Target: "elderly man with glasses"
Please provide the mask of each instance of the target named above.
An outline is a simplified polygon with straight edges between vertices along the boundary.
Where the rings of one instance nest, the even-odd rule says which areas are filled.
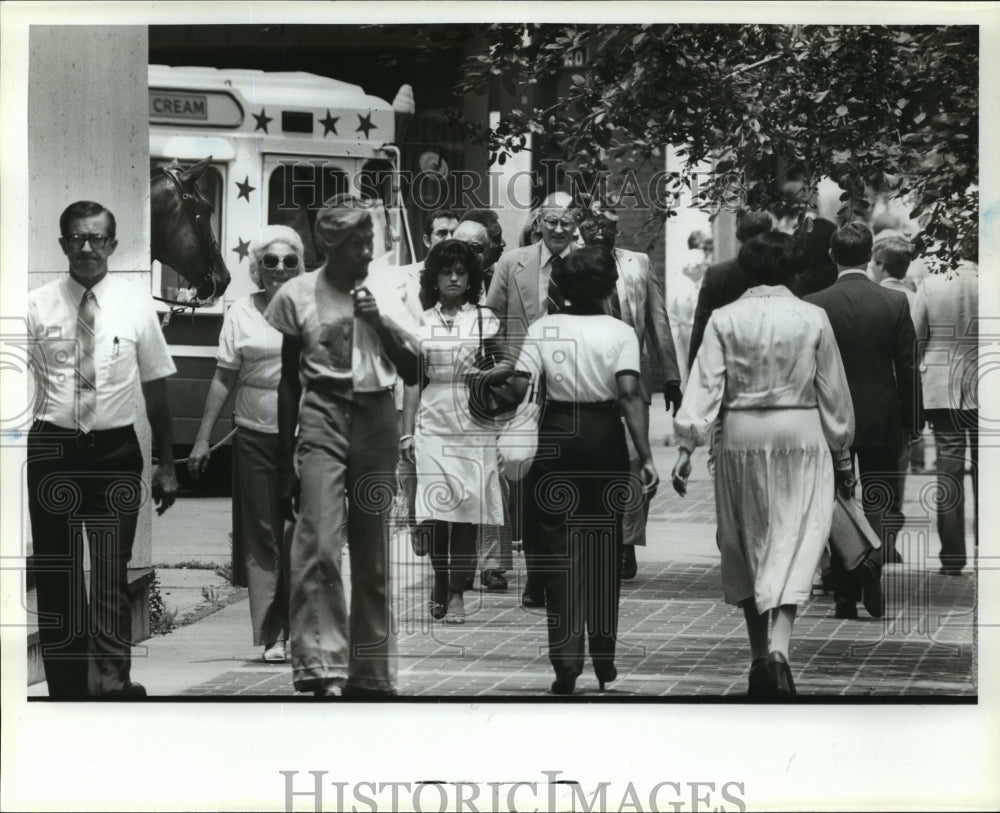
[[[552,273],[573,250],[581,214],[568,193],[554,192],[544,199],[538,213],[538,222],[543,236],[540,242],[513,250],[501,256],[497,263],[485,304],[499,316],[506,338],[506,351],[511,359],[517,358],[528,327],[544,315],[557,312],[562,300],[552,281]],[[538,547],[534,538],[535,529],[524,527],[522,537],[528,574],[522,597],[522,606],[532,608],[545,606],[543,582],[538,566]]]

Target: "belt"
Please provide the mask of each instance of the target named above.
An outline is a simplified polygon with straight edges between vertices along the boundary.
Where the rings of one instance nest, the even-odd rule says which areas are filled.
[[[543,408],[545,410],[564,412],[593,411],[603,411],[618,410],[618,403],[615,401],[610,401],[590,402],[575,402],[553,401],[546,401]]]
[[[103,430],[94,430],[84,433],[76,429],[65,428],[42,420],[35,420],[30,431],[36,434],[53,436],[53,440],[74,441],[76,446],[91,446],[124,441],[135,438],[134,426],[130,425]]]

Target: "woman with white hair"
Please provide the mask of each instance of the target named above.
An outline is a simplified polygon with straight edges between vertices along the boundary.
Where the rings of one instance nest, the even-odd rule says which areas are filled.
[[[210,386],[199,431],[188,460],[188,470],[197,479],[204,471],[210,458],[209,439],[226,401],[236,385],[234,453],[238,462],[236,474],[247,573],[254,644],[264,647],[263,659],[268,662],[284,663],[289,630],[288,559],[293,524],[285,524],[276,481],[278,444],[277,391],[281,373],[282,334],[268,324],[262,315],[283,282],[298,275],[303,268],[304,246],[296,230],[284,225],[269,225],[262,228],[258,240],[252,243],[249,256],[251,280],[261,289],[234,302],[226,312],[219,340],[216,371]]]

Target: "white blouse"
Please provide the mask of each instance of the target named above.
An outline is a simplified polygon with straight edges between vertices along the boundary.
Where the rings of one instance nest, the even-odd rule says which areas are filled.
[[[277,434],[277,390],[280,379],[282,338],[281,333],[269,325],[254,303],[251,295],[234,302],[225,314],[217,355],[218,367],[239,370],[239,383],[235,403],[235,424],[263,433]]]
[[[634,328],[608,315],[592,315],[584,316],[561,313],[543,316],[529,327],[516,368],[530,374],[536,379],[544,372],[547,401],[590,403],[614,400],[618,397],[617,374],[624,372],[640,373],[640,350]]]
[[[818,408],[825,437],[835,456],[849,449],[854,435],[854,415],[850,392],[839,351],[826,312],[797,298],[785,286],[759,286],[748,290],[736,301],[714,311],[707,324],[703,340],[689,378],[682,406],[673,422],[679,446],[690,450],[703,443],[721,409],[737,410],[799,408]]]

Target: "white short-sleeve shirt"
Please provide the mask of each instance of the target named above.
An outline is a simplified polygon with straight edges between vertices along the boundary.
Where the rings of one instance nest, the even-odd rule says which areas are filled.
[[[240,426],[267,434],[277,434],[277,390],[281,374],[282,334],[269,325],[254,303],[254,296],[250,295],[234,302],[226,313],[220,335],[217,357],[217,366],[238,371],[239,386],[235,401],[235,423]]]
[[[133,425],[136,420],[135,389],[137,380],[143,383],[172,375],[176,370],[160,327],[149,290],[108,274],[92,288],[96,302],[95,319],[94,358],[96,378],[96,416],[92,429],[98,431]],[[35,400],[35,418],[71,430],[77,426],[76,404],[77,320],[80,303],[86,289],[68,275],[29,292],[27,314],[31,353],[37,370],[35,378],[39,393]]]
[[[640,349],[634,329],[622,321],[606,315],[583,316],[560,313],[542,317],[530,326],[516,368],[537,377],[540,372],[544,373],[547,399],[552,401],[586,403],[609,401],[618,398],[617,375],[624,372],[640,373]]]

